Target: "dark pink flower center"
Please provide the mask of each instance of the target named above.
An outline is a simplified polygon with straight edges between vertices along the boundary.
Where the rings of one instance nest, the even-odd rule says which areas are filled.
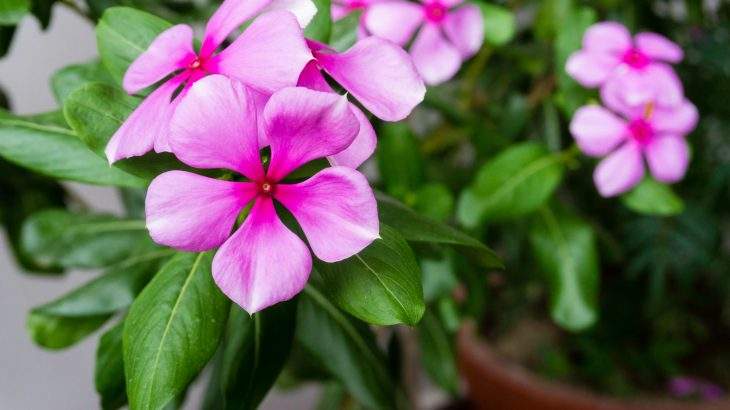
[[[425,17],[429,22],[438,24],[442,22],[446,16],[448,10],[446,6],[437,1],[433,1],[424,5],[424,11]]]
[[[623,62],[633,68],[638,69],[643,69],[651,63],[651,59],[643,52],[636,48],[632,48],[625,52],[622,58]]]
[[[653,138],[655,133],[651,123],[644,118],[638,118],[633,120],[629,123],[628,128],[631,138],[638,143],[643,146],[649,143]]]
[[[276,186],[274,183],[267,180],[264,180],[258,184],[259,193],[265,195],[273,195]]]
[[[367,6],[366,2],[362,0],[350,0],[346,6],[349,10],[353,11],[363,9]]]

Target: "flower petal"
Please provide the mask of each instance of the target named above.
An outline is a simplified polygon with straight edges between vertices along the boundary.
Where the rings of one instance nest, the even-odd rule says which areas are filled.
[[[306,28],[316,14],[317,12],[317,7],[312,0],[272,0],[268,7],[261,11],[263,13],[272,11],[285,10],[291,12],[296,17],[297,21],[301,28]]]
[[[370,111],[379,118],[388,121],[399,121],[408,116],[415,106],[423,100],[426,88],[415,67],[410,56],[401,48],[391,42],[375,37],[369,37],[357,42],[352,48],[341,54],[330,52],[315,52],[315,57],[324,70],[328,73]]]
[[[327,92],[335,92],[327,82],[322,73],[316,60],[311,60],[302,71],[297,82],[297,86],[305,87],[316,91]]]
[[[260,180],[264,174],[259,152],[256,105],[247,87],[240,82],[221,75],[211,75],[196,82],[179,105],[171,121],[170,143],[173,151],[180,160],[193,167],[210,169],[223,168],[237,171],[252,180]]]
[[[404,45],[409,41],[418,27],[424,20],[424,14],[421,6],[410,2],[404,1],[396,0],[394,1],[388,1],[372,4],[364,15],[364,21],[365,27],[372,35],[389,40],[399,45]]]
[[[622,67],[608,79],[601,89],[601,97],[605,104],[610,108],[625,114],[642,110],[646,104],[652,102],[660,107],[671,107],[680,104],[684,99],[683,85],[672,68],[664,64],[655,63],[642,70],[626,69]]]
[[[624,193],[640,182],[644,175],[644,167],[642,159],[641,151],[637,144],[629,141],[600,162],[594,172],[594,182],[600,194],[605,197],[609,197]]]
[[[699,115],[696,106],[686,99],[680,105],[671,108],[659,107],[655,108],[653,112],[651,122],[656,132],[661,133],[668,133],[683,136],[688,134],[694,130],[699,120]]]
[[[443,23],[443,28],[444,32],[449,39],[459,50],[465,59],[475,54],[480,48],[484,40],[484,23],[482,13],[478,6],[472,5],[466,5],[448,13]]]
[[[376,200],[366,178],[355,170],[344,167],[331,167],[323,170],[304,182],[293,185],[278,185],[275,196],[296,218],[303,230],[315,255],[325,262],[336,262],[355,255],[379,237],[379,225]]]
[[[635,40],[638,49],[645,54],[653,59],[660,60],[672,63],[678,63],[683,59],[684,55],[683,51],[680,46],[660,34],[648,32],[644,32],[636,35]]]
[[[185,79],[181,75],[164,83],[147,97],[130,115],[110,139],[105,149],[105,153],[110,163],[126,158],[143,155],[154,147],[159,152],[167,150],[164,144],[157,143],[158,140],[166,140],[169,133],[170,120],[180,100],[179,96],[171,101],[172,96]]]
[[[682,179],[686,173],[689,161],[689,148],[684,138],[674,135],[663,135],[658,137],[645,147],[647,160],[650,170],[655,179],[662,182],[671,183],[676,182]]]
[[[610,53],[616,55],[620,55],[632,47],[632,40],[631,35],[627,28],[620,23],[608,21],[595,24],[587,29],[583,38],[583,46],[585,50],[600,53]]]
[[[369,120],[361,110],[353,104],[349,104],[352,112],[357,118],[360,125],[359,131],[353,142],[344,150],[339,153],[329,156],[328,159],[332,165],[336,165],[343,166],[355,169],[372,156],[376,148],[377,142],[376,134]]]
[[[218,72],[239,79],[247,85],[256,89],[270,94],[284,87],[295,85],[302,70],[312,58],[311,54],[305,43],[302,31],[293,15],[286,11],[277,11],[264,14],[255,19],[251,25],[229,46],[213,58],[213,64],[217,66]]]
[[[352,143],[359,130],[358,120],[352,112],[346,98],[333,93],[319,92],[300,87],[290,87],[282,90],[272,95],[264,110],[264,121],[267,135],[271,149],[271,158],[267,177],[274,181],[278,181],[300,166],[312,160],[340,153]]]
[[[626,122],[601,106],[593,105],[582,107],[576,111],[570,125],[570,131],[576,140],[577,144],[585,154],[592,156],[604,156],[613,150],[626,136]]]
[[[310,253],[305,244],[293,233],[283,225],[276,213],[271,197],[264,196],[258,198],[242,226],[222,245],[213,259],[212,268],[213,277],[219,288],[232,300],[250,314],[254,313],[279,302],[291,299],[303,289],[311,271],[312,262]]]
[[[149,186],[145,203],[147,228],[153,240],[160,244],[187,251],[204,251],[214,248],[224,242],[229,235],[238,215],[243,207],[254,198],[257,192],[255,185],[251,183],[234,182],[218,180],[183,171],[170,171],[157,176]]]
[[[565,69],[568,74],[579,83],[585,87],[597,87],[605,82],[620,63],[619,58],[607,53],[603,53],[581,50],[572,54],[567,60]]]
[[[146,50],[136,58],[126,71],[123,81],[123,88],[131,95],[158,82],[173,72],[186,66],[194,60],[196,56],[192,48],[193,38],[193,32],[191,26],[180,24],[169,28],[157,36]]]
[[[436,85],[451,79],[458,71],[461,65],[462,60],[461,55],[457,49],[444,38],[438,26],[431,24],[425,24],[417,36],[411,48],[411,54],[416,67],[426,83],[430,85]]]

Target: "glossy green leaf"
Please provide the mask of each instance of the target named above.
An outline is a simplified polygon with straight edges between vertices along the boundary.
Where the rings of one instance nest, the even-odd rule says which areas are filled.
[[[318,41],[326,44],[329,42],[332,24],[331,11],[331,0],[313,0],[317,10],[317,12],[310,23],[307,26],[304,32],[306,38]]]
[[[535,211],[548,200],[562,179],[563,173],[562,157],[556,154],[551,154],[541,145],[529,142],[510,147],[499,154],[480,169],[471,187],[462,192],[457,209],[457,220],[466,227],[474,228],[484,221],[495,221],[518,217]]]
[[[682,213],[684,209],[684,204],[681,198],[676,195],[669,186],[660,183],[651,178],[646,178],[630,192],[622,197],[623,204],[634,211],[642,214],[662,216],[670,216]]]
[[[120,84],[128,67],[141,53],[145,51],[157,35],[171,26],[167,21],[146,12],[126,7],[111,7],[106,10],[97,24],[96,31],[97,45],[102,62],[115,80]]]
[[[50,349],[62,349],[73,345],[98,329],[112,316],[107,314],[102,315],[82,317],[67,317],[51,316],[41,313],[31,312],[28,317],[26,325],[32,340],[40,346]]]
[[[414,197],[413,206],[414,210],[436,221],[442,222],[448,220],[452,213],[454,206],[454,196],[445,185],[438,183],[431,183],[419,187],[414,193]]]
[[[0,26],[10,26],[15,25],[20,22],[23,17],[28,13],[30,6],[30,0],[0,0]]]
[[[128,95],[119,88],[100,83],[91,83],[81,86],[69,95],[64,105],[64,114],[68,123],[84,143],[93,151],[106,161],[104,150],[108,142],[116,131],[141,101],[139,98]],[[151,152],[143,156],[131,158],[116,162],[115,166],[149,181],[166,170],[185,168],[185,166],[168,153],[159,154]]]
[[[489,3],[479,2],[477,3],[481,10],[484,22],[484,33],[486,41],[495,46],[500,46],[505,44],[512,40],[516,32],[516,21],[514,13],[508,9],[502,6]]]
[[[452,344],[452,338],[447,332],[436,316],[430,312],[426,312],[423,319],[418,327],[419,342],[421,354],[421,360],[430,378],[442,388],[452,394],[456,394],[458,390],[459,375],[457,371],[455,353]]]
[[[129,402],[132,409],[160,409],[182,392],[206,364],[215,352],[225,328],[229,305],[227,298],[221,293],[213,281],[211,270],[212,257],[210,253],[193,254],[180,252],[167,263],[147,286],[133,303],[125,322],[123,338],[125,372]]]
[[[100,185],[111,185],[133,187],[140,187],[146,185],[143,180],[114,167],[110,167],[107,162],[87,148],[83,142],[76,137],[72,131],[57,126],[43,125],[24,120],[7,118],[0,120],[0,156],[13,163],[51,177],[63,180],[68,180]]]
[[[330,42],[330,46],[336,50],[341,52],[346,50],[353,46],[357,40],[357,34],[360,21],[361,12],[356,11],[333,23],[331,29]]]
[[[339,310],[321,293],[310,284],[306,287],[300,300],[298,309],[296,339],[303,348],[336,379],[340,382],[357,401],[367,408],[388,409],[395,408],[395,382],[388,371],[386,358],[376,345],[374,337],[370,329]]]
[[[124,406],[127,402],[127,398],[125,388],[125,382],[122,341],[124,321],[121,321],[107,331],[101,336],[96,353],[96,357],[94,377],[95,387],[100,396],[101,408],[105,410],[114,410]]]
[[[369,323],[383,325],[402,323],[413,325],[419,321],[425,308],[422,289],[420,269],[408,244],[397,231],[382,223],[380,229],[381,237],[357,255],[337,263],[318,263],[317,267],[323,279],[323,290],[334,303],[351,314]]]
[[[58,209],[43,211],[35,214],[27,220],[22,229],[21,240],[22,251],[38,265],[44,267],[84,268],[105,267],[120,261],[148,240],[144,221],[123,219],[108,215],[98,214],[78,214]]]
[[[598,254],[595,235],[591,226],[574,215],[569,214],[564,211],[558,213],[543,207],[531,228],[530,241],[536,258],[547,277],[549,285],[550,312],[553,319],[560,326],[571,331],[580,331],[592,326],[598,318],[598,301],[599,271]]]
[[[418,144],[409,127],[404,121],[396,123],[385,123],[380,127],[377,151],[377,159],[381,177],[389,194],[401,198],[418,187],[423,179],[423,166]]]
[[[415,212],[396,200],[381,193],[376,193],[378,203],[379,217],[382,222],[392,227],[408,241],[415,242],[433,243],[457,246],[470,250],[485,267],[497,268],[502,266],[500,259],[493,251],[479,241],[448,225],[434,221]]]
[[[95,61],[83,64],[76,64],[65,67],[55,72],[51,78],[51,87],[57,102],[63,105],[69,94],[83,85],[92,82],[99,82],[112,83],[113,80],[106,69],[98,61]]]

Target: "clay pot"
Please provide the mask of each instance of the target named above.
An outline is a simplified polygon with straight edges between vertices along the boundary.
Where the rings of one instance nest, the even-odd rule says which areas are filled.
[[[473,323],[467,323],[460,329],[457,339],[458,360],[460,371],[467,384],[467,394],[474,408],[484,410],[730,410],[730,400],[723,400],[701,403],[666,400],[623,400],[599,395],[579,388],[545,380],[512,363],[507,362],[496,355],[487,343],[479,338],[476,327]]]

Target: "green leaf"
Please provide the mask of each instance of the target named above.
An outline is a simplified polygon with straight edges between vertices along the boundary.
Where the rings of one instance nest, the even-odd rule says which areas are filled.
[[[455,353],[452,344],[451,337],[435,315],[427,311],[418,327],[419,343],[422,356],[421,360],[428,375],[435,382],[442,388],[452,394],[458,393],[458,386],[459,376],[456,365]]]
[[[337,51],[342,52],[354,45],[357,40],[357,34],[362,12],[356,11],[349,14],[343,18],[333,23],[331,29],[330,46]]]
[[[420,269],[408,244],[397,231],[382,223],[380,229],[381,237],[357,255],[337,263],[318,263],[317,268],[323,278],[323,288],[331,300],[349,313],[369,323],[381,325],[389,325],[401,323],[412,325],[418,323],[425,309]]]
[[[684,209],[684,204],[681,198],[674,193],[669,186],[660,183],[651,178],[646,178],[630,192],[622,197],[623,204],[634,211],[642,214],[662,216],[670,216],[682,213]]]
[[[61,127],[37,124],[29,121],[10,118],[0,119],[0,156],[13,163],[51,177],[63,180],[69,180],[100,185],[111,185],[133,187],[141,187],[145,185],[143,180],[114,167],[110,167],[108,163],[88,149],[71,131]]]
[[[52,9],[54,4],[55,4],[56,0],[31,0],[31,12],[37,19],[42,29],[47,29],[50,23]]]
[[[331,0],[313,0],[317,9],[317,12],[310,23],[307,26],[304,32],[305,37],[314,40],[327,44],[329,42],[332,25],[331,12]]]
[[[557,81],[558,91],[556,99],[566,116],[572,116],[575,111],[589,100],[595,93],[583,87],[568,75],[565,69],[566,62],[571,54],[581,48],[583,35],[587,28],[597,21],[597,13],[589,7],[570,7],[565,14],[565,18],[561,20],[558,28],[558,33],[554,43],[555,47],[555,71],[558,75]]]
[[[454,270],[454,264],[453,259],[448,252],[444,257],[437,259],[430,255],[419,258],[423,274],[423,285],[425,302],[429,303],[439,298],[448,296],[455,289],[459,282]]]
[[[414,210],[436,221],[446,221],[452,214],[454,206],[454,198],[451,192],[445,185],[438,183],[432,183],[421,186],[414,193],[415,198],[413,205]]]
[[[486,41],[495,46],[501,46],[512,40],[516,32],[516,21],[514,13],[505,7],[488,3],[478,2],[477,4],[481,9],[484,22],[484,33]]]
[[[18,24],[28,12],[30,7],[30,4],[29,0],[0,0],[0,26],[12,26]]]
[[[144,220],[120,219],[114,216],[99,214],[76,214],[65,210],[53,209],[39,212],[28,218],[22,229],[21,238],[22,251],[38,265],[44,267],[84,268],[105,267],[120,261],[142,245],[148,242]]]
[[[32,339],[37,345],[50,349],[60,349],[68,347],[81,340],[98,329],[111,317],[107,314],[95,316],[79,317],[62,317],[45,315],[41,313],[31,312],[28,317],[26,325]]]
[[[499,258],[494,252],[479,241],[450,226],[432,220],[415,212],[396,200],[381,193],[375,193],[377,198],[380,221],[394,228],[408,241],[451,245],[471,249],[473,253],[485,267],[498,268],[503,267],[502,263]]]
[[[211,272],[212,257],[210,253],[193,254],[179,253],[165,265],[134,302],[125,321],[123,339],[125,372],[130,409],[160,409],[182,392],[215,353],[224,330],[229,307],[228,301],[215,285]]]
[[[294,337],[296,321],[297,301],[293,300],[275,305],[251,316],[237,306],[233,306],[228,325],[228,332],[223,349],[221,376],[221,387],[224,399],[222,409],[256,409],[273,385],[287,361]]]
[[[462,192],[457,208],[457,218],[462,225],[473,229],[484,221],[495,221],[518,217],[535,211],[547,201],[562,179],[563,173],[562,157],[557,154],[551,154],[541,145],[529,142],[510,147],[499,154],[480,169],[472,186]]]
[[[380,127],[377,156],[378,164],[381,177],[385,185],[386,191],[390,194],[401,198],[418,187],[423,179],[423,166],[418,144],[406,122],[385,123]]]
[[[63,105],[67,97],[73,91],[85,84],[92,82],[102,82],[111,84],[113,80],[106,69],[97,60],[90,63],[70,65],[65,67],[55,72],[51,78],[51,87],[57,102],[61,105]]]
[[[99,52],[102,62],[115,80],[121,84],[124,74],[129,66],[141,53],[145,51],[157,35],[171,26],[169,22],[148,13],[127,7],[111,7],[105,11],[96,28],[96,35]]]
[[[531,225],[530,240],[536,259],[548,277],[550,296],[550,310],[553,320],[562,327],[571,331],[581,331],[593,325],[598,317],[599,266],[595,235],[591,226],[577,217],[563,211],[557,213],[543,207],[536,222]]]
[[[94,376],[95,387],[101,398],[101,408],[105,410],[117,409],[123,406],[127,403],[127,398],[125,390],[125,382],[122,341],[124,321],[121,321],[104,333],[101,337],[96,353],[95,371]]]
[[[67,122],[85,144],[100,157],[106,160],[104,149],[113,135],[141,101],[139,98],[128,95],[118,88],[103,83],[91,83],[81,86],[69,95],[64,105],[64,114]],[[136,157],[116,162],[115,166],[128,172],[145,179],[150,180],[166,170],[185,168],[183,164],[176,160],[174,156],[166,153],[158,154],[152,152],[140,157]]]
[[[386,358],[376,345],[372,332],[361,323],[355,321],[332,305],[325,296],[309,284],[300,299],[298,310],[296,338],[300,345],[314,358],[356,398],[359,403],[368,408],[390,409],[395,407],[395,383],[388,371]]]

